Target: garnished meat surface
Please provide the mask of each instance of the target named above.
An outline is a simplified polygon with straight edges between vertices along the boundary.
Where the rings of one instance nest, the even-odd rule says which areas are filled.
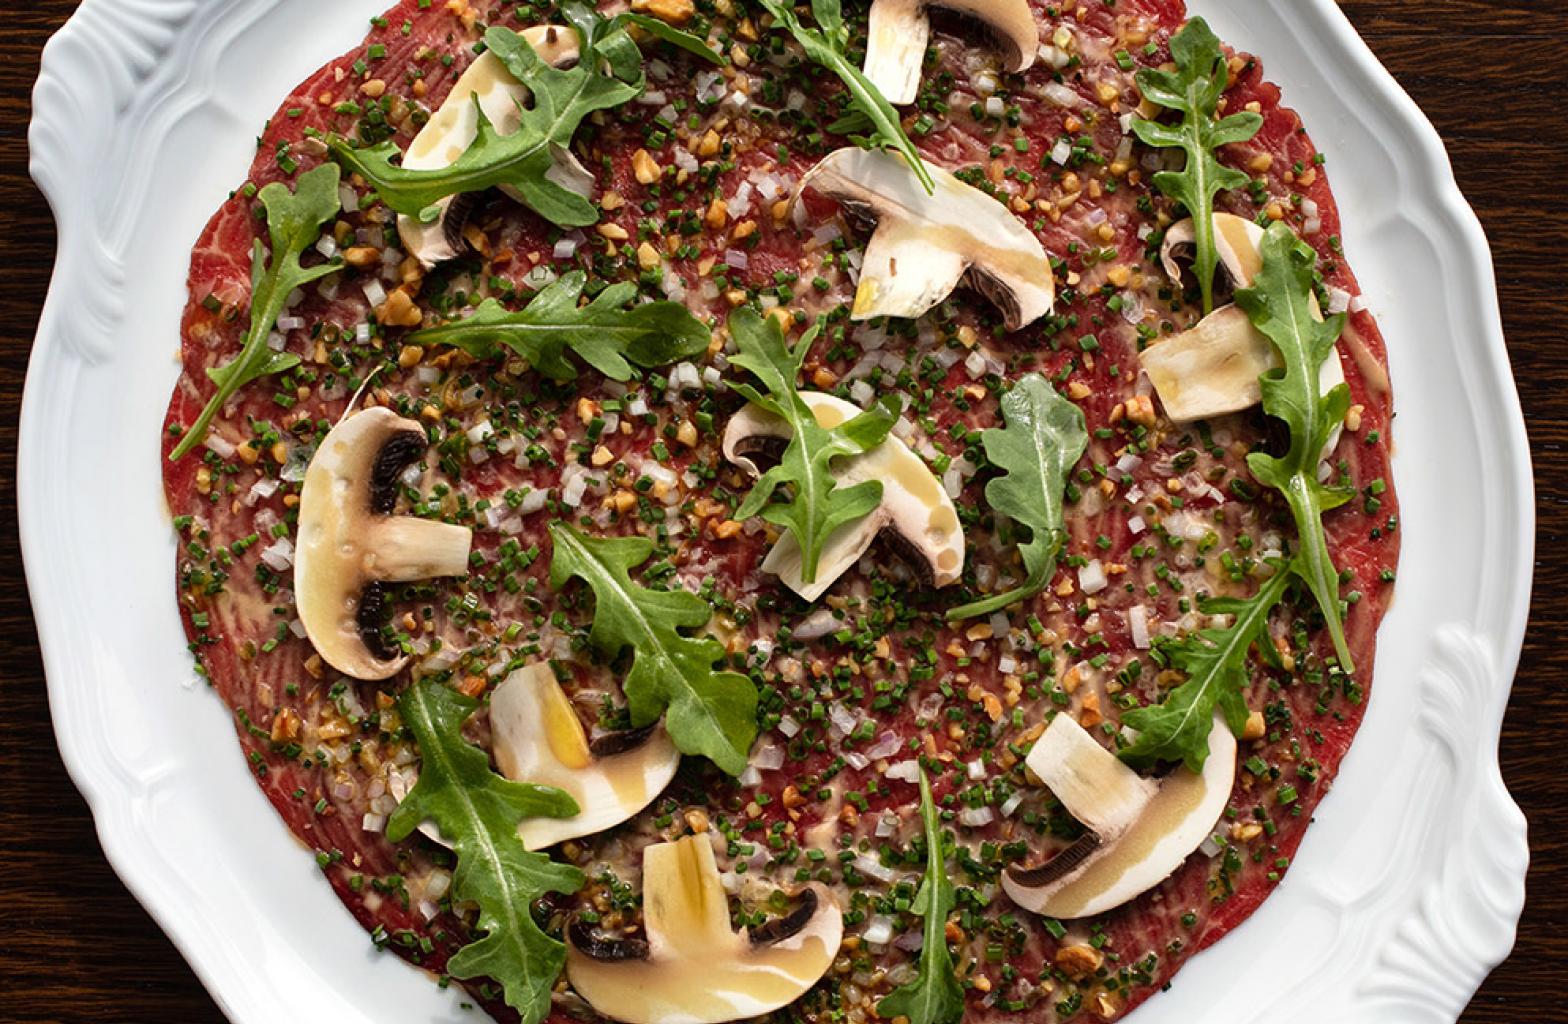
[[[717,68],[670,46],[648,46],[643,95],[585,120],[572,151],[597,179],[598,224],[563,230],[494,190],[479,197],[459,257],[428,271],[403,250],[393,212],[347,175],[341,211],[303,262],[342,257],[344,266],[293,295],[275,339],[300,365],[246,385],[220,412],[203,447],[166,465],[166,490],[182,542],[177,570],[182,614],[199,668],[228,707],[257,782],[376,944],[435,973],[473,936],[471,908],[452,904],[453,854],[419,833],[395,845],[382,833],[421,760],[395,702],[415,678],[433,677],[477,699],[526,662],[550,659],[591,736],[627,728],[621,660],[605,663],[587,643],[593,594],[578,581],[552,588],[550,523],[567,521],[589,536],[643,535],[655,544],[638,580],[693,592],[713,606],[709,631],[758,689],[758,737],[738,778],[690,756],[664,794],[626,824],[552,848],[552,857],[583,869],[589,884],[534,909],[549,931],[587,909],[601,931],[636,930],[644,846],[708,832],[740,922],[760,921],[809,880],[825,884],[844,910],[844,946],[826,978],[791,1011],[804,1020],[873,1020],[875,1003],[914,974],[921,929],[910,905],[921,877],[918,758],[958,847],[949,869],[959,900],[947,927],[971,1021],[1115,1020],[1160,990],[1189,958],[1246,917],[1280,884],[1364,714],[1378,623],[1391,596],[1400,535],[1389,470],[1391,400],[1383,342],[1343,256],[1328,164],[1256,60],[1234,52],[1224,110],[1261,113],[1261,132],[1220,152],[1251,184],[1219,195],[1219,208],[1257,222],[1285,221],[1318,253],[1323,307],[1349,313],[1339,347],[1352,402],[1327,470],[1357,494],[1324,517],[1356,671],[1342,672],[1312,597],[1293,595],[1272,615],[1245,699],[1257,722],[1241,737],[1237,782],[1217,831],[1171,878],[1122,907],[1082,921],[1047,920],[1016,908],[999,885],[1005,866],[1041,864],[1081,831],[1022,761],[1052,715],[1066,712],[1105,738],[1125,710],[1158,701],[1180,678],[1159,659],[1160,640],[1223,624],[1199,600],[1255,592],[1258,565],[1297,543],[1290,511],[1248,471],[1247,454],[1280,441],[1261,409],[1180,426],[1163,418],[1138,354],[1200,319],[1159,267],[1159,238],[1181,216],[1150,179],[1181,160],[1135,141],[1136,70],[1169,62],[1168,40],[1188,16],[1180,0],[1034,2],[1043,55],[1027,73],[1007,75],[972,26],[936,17],[920,95],[903,122],[925,159],[1002,200],[1057,262],[1055,313],[1010,333],[993,306],[966,284],[921,320],[854,322],[848,317],[867,231],[820,197],[789,203],[801,175],[846,140],[825,130],[841,113],[838,87],[752,4],[656,0],[635,6],[707,37],[731,59]],[[734,515],[752,482],[719,448],[726,422],[743,406],[726,318],[745,303],[781,320],[792,342],[820,318],[801,384],[862,406],[895,394],[905,407],[895,431],[954,496],[968,546],[963,579],[954,589],[926,588],[895,546],[881,542],[812,605],[760,568],[779,528]],[[485,28],[559,21],[547,4],[404,0],[372,24],[366,42],[301,84],[264,129],[250,179],[215,214],[193,250],[180,377],[167,416],[166,453],[214,392],[206,371],[235,357],[247,329],[255,241],[267,238],[256,190],[327,162],[326,135],[407,145],[472,59]],[[425,426],[431,446],[401,479],[400,511],[473,528],[468,575],[388,586],[382,596],[411,665],[379,684],[343,677],[317,655],[296,613],[292,569],[301,483],[317,443],[350,408],[384,406]],[[614,383],[589,368],[562,384],[509,355],[477,360],[457,347],[410,345],[409,332],[467,314],[489,297],[511,310],[570,270],[683,304],[715,331],[708,353]],[[1064,554],[1046,591],[991,616],[950,624],[947,609],[1023,579],[1014,533],[988,505],[981,430],[1002,425],[998,396],[1036,370],[1083,412],[1090,441],[1067,481]],[[562,978],[553,1019],[594,1017]],[[515,1018],[493,985],[466,983],[498,1020]],[[488,748],[484,711],[467,736]]]

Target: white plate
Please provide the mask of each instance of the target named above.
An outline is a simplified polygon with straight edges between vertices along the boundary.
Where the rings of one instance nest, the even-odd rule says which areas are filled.
[[[162,496],[157,434],[174,379],[188,253],[205,220],[248,171],[257,128],[299,80],[359,42],[380,0],[87,0],[45,51],[31,130],[32,171],[60,221],[59,260],[30,365],[22,413],[18,493],[27,576],[44,649],[55,727],[66,763],[91,805],[109,861],[173,939],[234,1022],[470,1020],[448,993],[389,954],[377,954],[249,778],[224,707],[196,684],[173,602],[174,539]],[[1206,1021],[1451,1022],[1513,941],[1527,860],[1525,821],[1501,783],[1495,746],[1527,615],[1534,533],[1532,484],[1522,417],[1506,359],[1486,239],[1458,191],[1438,136],[1328,0],[1195,0],[1225,39],[1260,56],[1325,153],[1344,219],[1346,249],[1387,338],[1397,399],[1395,481],[1405,512],[1397,599],[1381,631],[1370,710],[1335,790],[1323,803],[1286,881],[1255,915],[1134,1016],[1138,1023]]]

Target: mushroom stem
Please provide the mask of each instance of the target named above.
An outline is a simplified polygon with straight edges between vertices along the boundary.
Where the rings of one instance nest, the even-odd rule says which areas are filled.
[[[408,582],[438,577],[462,575],[467,572],[472,533],[468,528],[440,522],[409,517],[387,518],[372,525],[364,559],[364,568],[368,576],[390,582]]]
[[[645,879],[664,881],[644,893],[644,919],[652,957],[662,958],[681,953],[700,955],[712,948],[717,940],[726,946],[733,941],[728,901],[716,865],[711,844],[706,835],[697,835],[678,842],[658,844],[645,848],[643,861]]]
[[[729,903],[718,871],[710,835],[700,834],[643,848],[643,915],[646,940],[597,935],[585,926],[568,927],[567,975],[574,988],[599,1014],[630,1024],[709,1024],[760,1017],[794,1001],[820,979],[832,964],[842,942],[842,913],[828,890],[814,883],[796,894],[796,905],[790,913],[742,934],[731,929]]]
[[[889,102],[896,105],[911,104],[916,98],[930,33],[929,21],[925,14],[923,0],[876,0],[869,11],[867,49],[864,67],[867,76]]]

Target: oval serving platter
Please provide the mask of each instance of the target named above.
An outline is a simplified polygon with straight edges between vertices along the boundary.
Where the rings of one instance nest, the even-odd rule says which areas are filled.
[[[60,225],[56,271],[31,358],[21,418],[18,493],[24,554],[61,754],[92,808],[107,857],[237,1024],[288,1019],[472,1021],[457,989],[443,991],[393,957],[377,953],[250,781],[223,708],[195,679],[167,579],[175,541],[163,501],[156,435],[174,378],[190,242],[252,158],[256,128],[297,81],[356,42],[384,0],[87,0],[46,49],[35,95],[31,168]],[[1183,1021],[1451,1022],[1514,941],[1528,856],[1524,818],[1501,783],[1496,744],[1527,616],[1533,558],[1533,490],[1522,414],[1508,367],[1486,238],[1458,190],[1438,135],[1372,55],[1331,0],[1192,0],[1225,40],[1260,56],[1331,161],[1350,255],[1388,343],[1398,419],[1394,470],[1405,511],[1399,594],[1379,634],[1375,691],[1364,725],[1284,885],[1230,938],[1193,960],[1170,991],[1132,1016],[1140,1024]],[[1453,487],[1453,466],[1482,486]]]

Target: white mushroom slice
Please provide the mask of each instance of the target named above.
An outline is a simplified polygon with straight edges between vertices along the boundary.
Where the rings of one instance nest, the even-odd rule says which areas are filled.
[[[539,850],[567,839],[598,833],[629,819],[654,799],[670,783],[681,758],[661,722],[648,729],[612,735],[590,744],[578,717],[547,663],[533,663],[512,673],[492,694],[490,712],[494,756],[501,773],[511,780],[560,788],[574,799],[581,811],[571,818],[529,818],[520,823],[518,831],[527,849]]]
[[[1213,216],[1216,252],[1219,258],[1219,267],[1227,276],[1227,282],[1220,292],[1224,293],[1249,284],[1261,268],[1260,246],[1265,233],[1263,228],[1249,219],[1218,211]],[[1162,266],[1173,285],[1179,288],[1186,288],[1189,277],[1184,266],[1190,259],[1195,240],[1195,222],[1190,217],[1169,227],[1162,245],[1161,256]]]
[[[890,436],[881,445],[863,454],[840,459],[833,470],[837,486],[850,487],[868,480],[881,480],[884,489],[880,505],[864,518],[839,526],[826,537],[814,582],[803,582],[800,547],[791,533],[783,535],[761,563],[806,601],[814,601],[863,556],[877,536],[883,532],[928,587],[940,588],[956,582],[961,576],[965,553],[963,533],[952,499],[924,461],[897,438]],[[756,477],[765,470],[755,461],[772,449],[775,458],[790,438],[787,422],[749,404],[734,416],[727,425],[722,447],[727,458]],[[801,393],[820,425],[830,429],[860,414],[860,408],[834,396],[817,392]]]
[[[842,913],[828,889],[814,882],[797,894],[792,912],[740,934],[731,929],[729,904],[718,873],[710,836],[700,834],[646,847],[643,854],[643,909],[646,940],[599,936],[578,919],[568,927],[567,976],[574,989],[601,1015],[630,1024],[715,1024],[761,1016],[794,1002],[824,975],[838,953],[842,938]]]
[[[301,492],[294,584],[299,615],[307,634],[322,658],[340,672],[359,679],[378,680],[396,674],[408,657],[383,647],[379,629],[384,584],[466,574],[472,534],[468,528],[416,518],[392,515],[401,470],[422,455],[428,443],[422,426],[382,408],[371,408],[347,417],[327,434],[308,467]]]
[[[993,31],[1005,54],[1005,70],[1018,73],[1032,65],[1038,49],[1039,30],[1027,0],[873,0],[869,15],[867,53],[863,72],[891,103],[902,105],[916,100],[930,32],[927,8],[935,5],[977,20]]]
[[[453,86],[443,103],[414,139],[403,157],[402,166],[412,170],[437,170],[454,164],[477,138],[478,122],[475,100],[501,136],[515,132],[520,124],[520,110],[530,100],[530,91],[513,77],[499,57],[488,51],[475,60]],[[457,256],[463,249],[462,230],[477,197],[457,194],[436,204],[438,215],[428,222],[404,214],[398,218],[398,232],[410,254],[418,258],[427,268]],[[545,62],[558,67],[576,62],[579,52],[577,37],[570,28],[547,25],[527,28],[521,34]],[[557,149],[552,154],[556,165],[545,175],[563,187],[588,197],[592,192],[594,177],[567,150]],[[500,186],[510,197],[519,198],[515,188]]]
[[[1255,329],[1246,313],[1234,305],[1223,305],[1186,332],[1150,346],[1139,357],[1171,422],[1182,423],[1239,412],[1258,404],[1262,396],[1258,377],[1280,365],[1271,340]],[[1251,285],[1262,264],[1260,249],[1265,230],[1254,222],[1228,213],[1214,214],[1216,246],[1225,280],[1221,294]],[[1184,286],[1183,258],[1195,238],[1193,223],[1190,218],[1172,226],[1162,247],[1162,265],[1175,286]],[[1324,395],[1345,381],[1343,366],[1336,347],[1335,358],[1325,360],[1320,375],[1320,388]],[[1336,447],[1341,431],[1336,428],[1324,449],[1325,457]]]
[[[1040,242],[1005,206],[942,169],[927,163],[936,191],[929,195],[900,155],[848,147],[829,154],[802,178],[795,197],[808,188],[838,201],[854,217],[876,225],[865,252],[852,312],[854,321],[881,316],[916,318],[945,298],[966,274],[973,285],[1001,310],[1009,330],[1016,330],[1051,312],[1054,306],[1054,279],[1049,260]]]
[[[1097,743],[1067,714],[1059,714],[1032,750],[1026,762],[1073,815],[1089,829],[1084,836],[1043,865],[1033,868],[1010,867],[1003,875],[1003,887],[1016,904],[1033,912],[1062,920],[1094,916],[1128,902],[1168,878],[1211,833],[1230,796],[1235,776],[1237,752],[1236,738],[1218,715],[1209,734],[1209,755],[1200,774],[1181,767],[1159,782],[1144,779]]]

